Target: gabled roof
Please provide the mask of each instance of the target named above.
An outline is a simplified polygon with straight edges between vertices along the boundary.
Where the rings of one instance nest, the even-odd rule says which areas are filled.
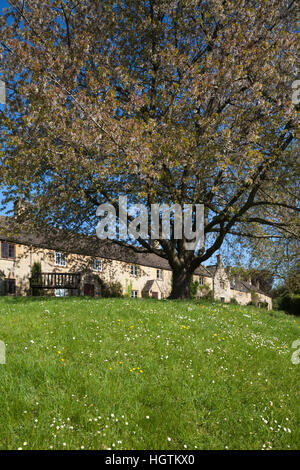
[[[217,265],[210,265],[205,267],[208,272],[209,272],[211,277],[214,277],[215,274],[217,269]]]
[[[240,279],[236,278],[234,279],[232,279],[230,283],[230,287],[231,289],[243,292],[249,292],[249,290]]]
[[[212,277],[211,274],[204,265],[200,265],[195,271],[195,274],[199,275],[203,277]]]
[[[142,291],[147,292],[148,292],[152,289],[155,283],[161,293],[161,289],[158,282],[155,280],[148,280],[145,284],[142,290]]]

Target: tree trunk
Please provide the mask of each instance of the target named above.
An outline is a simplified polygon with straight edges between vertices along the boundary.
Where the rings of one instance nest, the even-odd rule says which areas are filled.
[[[190,290],[190,285],[192,278],[192,273],[191,273],[184,268],[180,269],[182,270],[177,271],[173,270],[172,285],[172,289],[171,293],[169,297],[171,299],[188,299],[191,297]]]

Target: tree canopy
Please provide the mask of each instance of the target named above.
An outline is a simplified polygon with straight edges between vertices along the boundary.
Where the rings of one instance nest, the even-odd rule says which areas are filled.
[[[299,235],[296,162],[292,150],[297,128],[297,107],[292,102],[292,83],[296,77],[297,42],[296,37],[296,1],[169,0],[130,0],[100,1],[43,0],[13,1],[0,20],[1,73],[8,90],[7,105],[4,111],[0,111],[2,152],[0,162],[0,185],[6,188],[6,201],[21,197],[30,203],[30,217],[34,223],[90,232],[96,228],[96,207],[105,200],[115,204],[120,193],[126,195],[131,203],[144,203],[149,209],[152,203],[200,203],[205,205],[205,248],[197,251],[186,250],[186,239],[161,240],[157,243],[139,238],[133,249],[150,251],[167,259],[173,271],[173,297],[188,297],[190,279],[195,269],[220,249],[226,237],[261,240],[295,238]]]

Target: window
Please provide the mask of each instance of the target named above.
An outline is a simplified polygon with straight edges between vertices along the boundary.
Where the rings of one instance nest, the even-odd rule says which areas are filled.
[[[58,266],[66,266],[66,259],[65,254],[64,254],[60,252],[55,252],[55,264]]]
[[[221,290],[222,289],[226,288],[225,287],[225,284],[222,280],[220,283]]]
[[[94,259],[93,268],[93,270],[98,272],[102,272],[102,260],[100,259]]]
[[[3,242],[1,244],[1,257],[3,258],[7,258],[14,259],[16,255],[15,245]]]
[[[66,289],[55,289],[55,296],[58,297],[65,297],[66,295]]]
[[[162,270],[161,269],[157,269],[157,278],[158,280],[162,280],[163,279]]]
[[[220,298],[221,302],[225,302],[225,298],[223,297]]]
[[[5,282],[5,286],[6,294],[15,294],[16,292],[16,283],[15,279],[6,279]]]
[[[138,276],[138,266],[134,265],[131,265],[131,275]]]
[[[131,297],[133,298],[137,298],[138,296],[138,291],[136,290],[132,290],[131,293]]]
[[[204,284],[204,280],[203,277],[200,277],[199,281],[201,286],[205,285]]]

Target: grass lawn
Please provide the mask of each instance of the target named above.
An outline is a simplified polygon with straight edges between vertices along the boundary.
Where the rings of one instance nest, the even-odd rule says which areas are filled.
[[[299,449],[299,366],[291,362],[293,340],[300,339],[300,319],[281,313],[234,305],[188,301],[164,301],[128,299],[50,298],[46,299],[14,298],[1,297],[0,302],[0,339],[6,343],[6,364],[0,366],[0,449],[228,449]]]

